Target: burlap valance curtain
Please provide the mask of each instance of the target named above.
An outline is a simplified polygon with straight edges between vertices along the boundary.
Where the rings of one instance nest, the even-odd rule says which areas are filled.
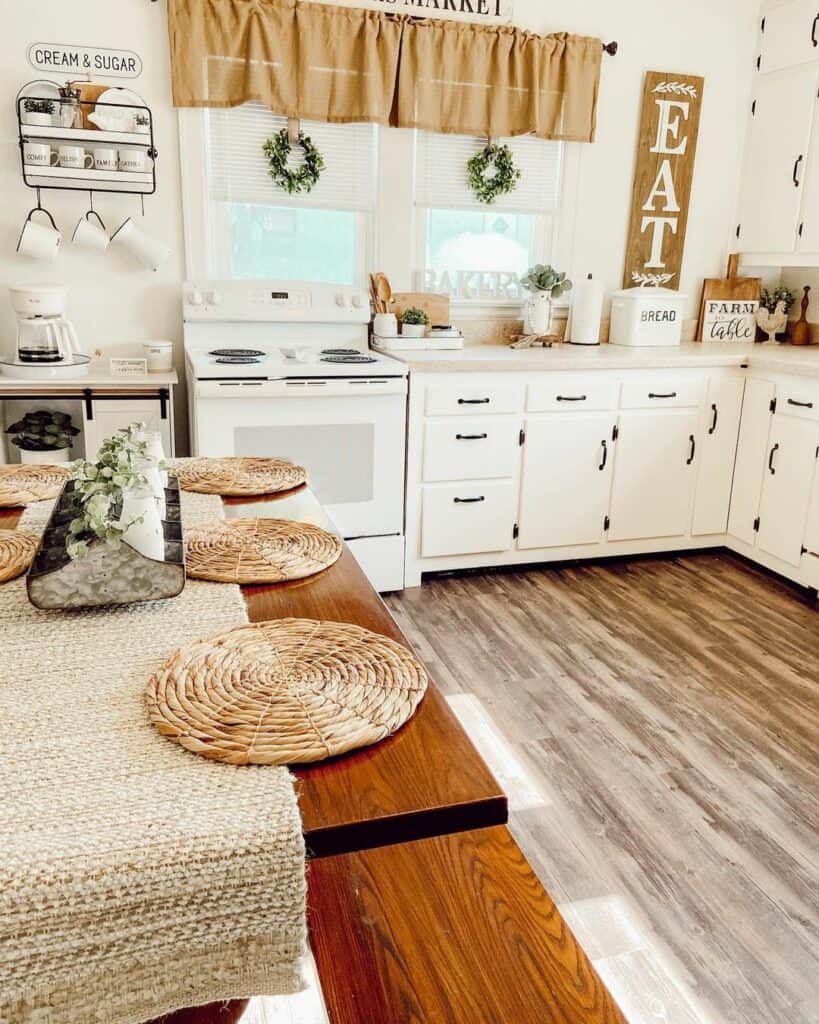
[[[544,139],[593,141],[602,51],[601,40],[560,34],[540,36],[517,29],[408,18],[296,0],[168,0],[174,101],[178,107],[227,107],[258,99],[279,115],[329,122],[368,122],[464,134],[499,137],[531,133]]]

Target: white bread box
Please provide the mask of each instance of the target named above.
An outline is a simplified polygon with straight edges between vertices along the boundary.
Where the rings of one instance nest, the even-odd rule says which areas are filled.
[[[610,328],[610,343],[616,345],[646,347],[679,345],[681,341],[684,311],[686,296],[678,291],[659,287],[636,287],[615,292],[612,298],[612,304]]]

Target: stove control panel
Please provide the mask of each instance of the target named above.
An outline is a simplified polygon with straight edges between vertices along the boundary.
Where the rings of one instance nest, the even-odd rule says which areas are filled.
[[[363,291],[326,284],[307,284],[303,282],[233,281],[229,282],[191,282],[185,285],[183,294],[184,318],[186,322],[236,322],[249,321],[266,322],[367,323],[370,317],[369,297]]]

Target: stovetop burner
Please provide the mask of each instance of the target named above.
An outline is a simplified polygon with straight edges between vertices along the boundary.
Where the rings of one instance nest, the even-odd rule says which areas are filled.
[[[251,356],[220,356],[214,360],[216,364],[229,365],[257,365],[261,363],[262,359]]]
[[[266,355],[263,351],[254,349],[232,348],[215,349],[208,354],[212,356],[241,359],[248,359],[252,358],[255,360]]]
[[[326,355],[321,358],[321,363],[344,364],[369,364],[378,363],[377,359],[356,353],[353,355]]]
[[[321,356],[355,356],[360,354],[357,349],[347,348],[329,348],[321,351]]]

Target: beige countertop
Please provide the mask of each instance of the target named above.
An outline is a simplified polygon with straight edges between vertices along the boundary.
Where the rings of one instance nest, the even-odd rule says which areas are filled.
[[[469,346],[460,351],[439,351],[390,353],[408,364],[411,373],[424,374],[471,372],[507,372],[633,369],[730,367],[748,365],[754,369],[819,377],[819,345],[807,347],[687,343],[679,346],[662,348],[636,348],[608,345],[589,347],[562,345],[549,349],[514,350],[502,345],[479,345]]]

